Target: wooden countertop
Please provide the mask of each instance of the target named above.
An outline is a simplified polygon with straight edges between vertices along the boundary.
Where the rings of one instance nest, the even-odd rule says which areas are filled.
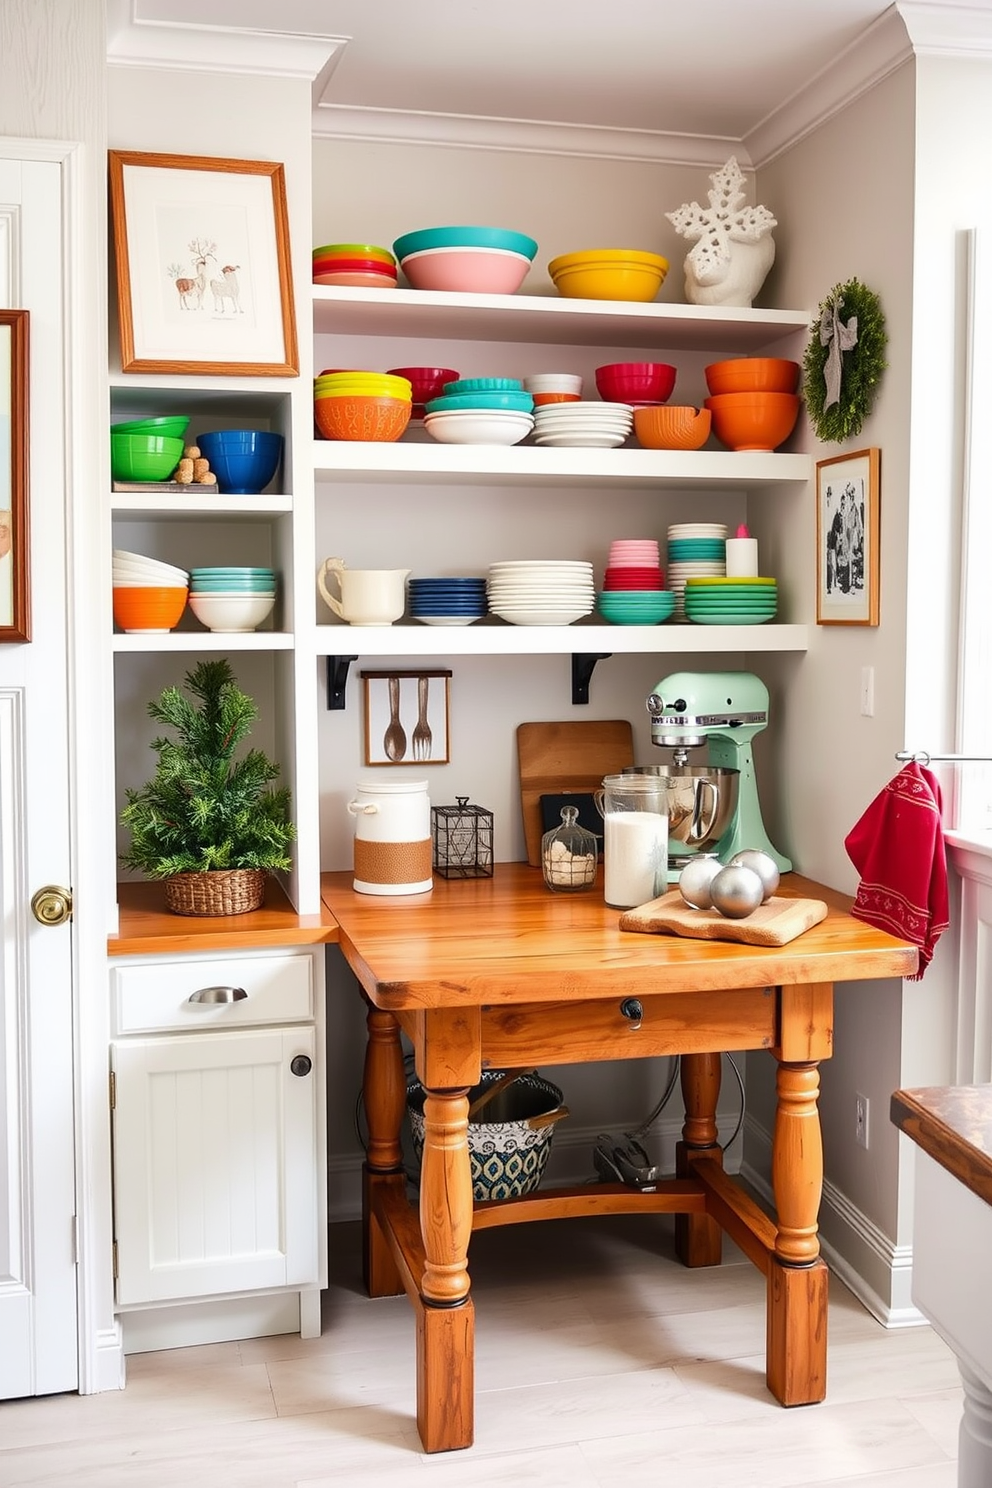
[[[918,968],[918,949],[850,916],[851,899],[796,874],[785,875],[778,891],[783,896],[818,898],[828,903],[828,917],[785,947],[771,948],[620,931],[618,910],[605,906],[601,885],[589,893],[555,894],[546,888],[540,870],[523,863],[498,864],[492,879],[436,880],[430,893],[406,896],[372,896],[355,893],[349,871],[321,875],[322,900],[339,925],[341,947],[365,991],[381,1009],[588,999],[906,976]]]
[[[325,909],[315,916],[299,916],[276,880],[270,879],[266,888],[266,900],[262,909],[234,916],[192,917],[178,915],[165,908],[164,885],[160,882],[123,883],[118,886],[119,932],[108,937],[108,954],[113,957],[154,954],[184,954],[220,950],[238,950],[297,945],[312,945],[338,941],[337,923]]]
[[[891,1098],[890,1115],[894,1124],[971,1191],[987,1203],[992,1205],[992,1084],[898,1090]]]

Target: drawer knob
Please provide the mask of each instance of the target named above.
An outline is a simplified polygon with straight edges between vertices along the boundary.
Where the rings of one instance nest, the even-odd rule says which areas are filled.
[[[188,999],[189,1004],[227,1004],[246,999],[248,995],[245,988],[225,985],[218,985],[201,988],[191,994]]]
[[[307,1055],[297,1055],[291,1060],[290,1069],[293,1075],[300,1077],[306,1076],[312,1070],[312,1061]]]
[[[630,1021],[635,1029],[641,1026],[643,1015],[643,1007],[639,999],[633,998],[627,998],[620,1003],[620,1011],[622,1016]]]

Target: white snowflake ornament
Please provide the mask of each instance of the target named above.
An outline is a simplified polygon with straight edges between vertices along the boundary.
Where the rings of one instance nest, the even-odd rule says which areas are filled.
[[[763,206],[745,206],[744,177],[734,156],[721,169],[710,176],[713,188],[708,192],[709,208],[693,202],[665,214],[681,236],[695,243],[684,262],[686,300],[696,304],[750,307],[774,261],[775,247],[771,233],[778,221]]]

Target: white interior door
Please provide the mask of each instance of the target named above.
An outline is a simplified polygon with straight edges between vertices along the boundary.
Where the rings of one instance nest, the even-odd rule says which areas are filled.
[[[29,310],[29,501],[30,642],[0,645],[0,909],[3,915],[0,972],[0,1399],[76,1389],[78,1375],[74,1208],[73,1050],[70,923],[44,927],[31,914],[31,896],[45,884],[70,885],[67,719],[64,425],[65,421],[61,166],[50,161],[20,160],[0,157],[0,307]]]

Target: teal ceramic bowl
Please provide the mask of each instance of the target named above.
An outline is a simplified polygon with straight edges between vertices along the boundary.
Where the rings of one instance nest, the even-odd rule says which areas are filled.
[[[600,614],[611,623],[624,624],[650,624],[659,623],[669,618],[675,610],[675,594],[671,591],[612,591],[601,592],[597,599],[597,608]]]
[[[485,392],[526,392],[520,379],[492,377],[479,377],[477,378],[458,379],[445,385],[443,396],[470,394]]]
[[[412,254],[438,248],[459,247],[494,248],[522,254],[533,260],[539,247],[535,239],[519,232],[495,227],[475,226],[443,226],[406,233],[392,244],[395,257],[400,260]]]
[[[442,395],[426,403],[426,412],[430,414],[463,410],[498,409],[529,413],[533,411],[533,396],[527,392],[507,391],[478,392],[451,395],[447,391]]]
[[[159,482],[169,480],[183,454],[183,439],[144,433],[118,432],[111,430],[111,472],[113,479],[120,481],[145,482]]]

